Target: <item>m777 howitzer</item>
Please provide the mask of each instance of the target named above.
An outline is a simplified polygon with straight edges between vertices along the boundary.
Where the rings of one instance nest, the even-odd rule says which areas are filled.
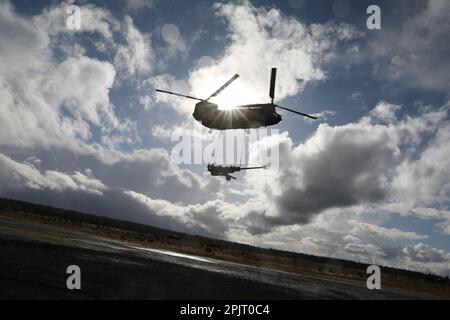
[[[236,172],[243,170],[262,169],[264,169],[268,166],[245,167],[235,166],[224,166],[220,165],[208,164],[207,168],[209,172],[210,172],[212,176],[224,176],[228,182],[232,179],[237,179],[229,174]]]

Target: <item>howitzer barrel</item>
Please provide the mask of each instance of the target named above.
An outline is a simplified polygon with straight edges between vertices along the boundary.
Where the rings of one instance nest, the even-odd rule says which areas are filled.
[[[252,167],[240,168],[240,170],[244,170],[259,169],[266,168],[266,166],[261,166],[257,167]]]

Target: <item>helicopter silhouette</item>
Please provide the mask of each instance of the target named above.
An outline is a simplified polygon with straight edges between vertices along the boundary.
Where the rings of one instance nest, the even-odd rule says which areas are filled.
[[[210,164],[208,164],[207,167],[208,171],[210,172],[212,176],[224,176],[228,182],[232,179],[237,179],[229,174],[232,173],[243,170],[260,169],[265,169],[266,167],[267,166],[251,167],[243,167],[245,168],[238,166],[225,166]]]
[[[264,127],[270,126],[279,123],[282,119],[281,115],[276,112],[276,108],[278,108],[304,116],[313,119],[317,119],[316,117],[274,104],[276,73],[277,69],[272,67],[271,74],[269,95],[271,99],[271,103],[241,105],[229,110],[225,110],[219,109],[217,104],[209,102],[209,99],[215,97],[219,94],[235,80],[240,76],[236,74],[228,81],[206,99],[202,99],[191,96],[164,90],[156,89],[157,92],[165,93],[200,101],[195,106],[193,117],[203,125],[208,128],[221,130],[234,129],[246,129]]]

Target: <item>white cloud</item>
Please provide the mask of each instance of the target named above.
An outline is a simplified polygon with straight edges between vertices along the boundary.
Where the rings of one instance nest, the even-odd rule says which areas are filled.
[[[3,32],[1,33],[0,50],[0,73],[2,77],[8,77],[20,71],[22,65],[24,65],[34,69],[44,65],[47,59],[47,53],[46,49],[49,44],[49,38],[46,32],[36,23],[25,19],[17,15],[9,2],[0,2],[0,27]]]
[[[150,110],[153,106],[153,100],[152,96],[146,95],[144,95],[139,97],[139,101],[142,107],[146,110]]]
[[[444,122],[437,130],[433,140],[429,142],[417,158],[411,159],[406,159],[397,169],[398,173],[393,182],[395,188],[398,196],[408,199],[411,203],[420,203],[431,204],[435,203],[448,204],[450,193],[450,168],[450,125]]]
[[[39,171],[34,165],[27,163],[20,163],[0,153],[0,177],[4,185],[2,189],[7,187],[39,189],[47,189],[55,191],[62,192],[67,189],[72,190],[79,190],[87,192],[100,194],[108,188],[99,180],[89,174],[87,175],[77,171],[71,173],[67,173],[51,170]]]
[[[214,4],[216,15],[227,23],[229,34],[223,53],[215,59],[215,63],[199,64],[190,73],[188,83],[181,84],[171,77],[152,79],[151,83],[154,87],[189,94],[201,98],[206,98],[237,72],[241,77],[216,98],[212,100],[225,109],[239,104],[263,102],[269,102],[268,91],[271,67],[278,67],[276,94],[277,101],[301,92],[307,83],[324,80],[327,76],[323,66],[333,58],[339,50],[340,45],[361,36],[354,28],[346,24],[305,25],[293,17],[284,15],[279,9],[256,8],[247,1],[240,4]],[[192,113],[193,105],[192,101],[186,101],[173,97],[162,97],[164,94],[158,94],[159,101],[167,102],[178,111],[181,105],[186,114]]]
[[[394,228],[387,228],[354,220],[350,220],[349,223],[352,227],[351,233],[356,236],[373,237],[380,237],[384,239],[395,240],[401,239],[418,240],[426,239],[428,237],[425,235],[420,235],[414,232],[407,232]]]
[[[52,46],[57,39],[49,36],[63,31],[45,24],[47,16],[60,15],[63,5],[52,7],[32,19],[27,19],[16,14],[11,6],[5,1],[0,18],[2,29],[12,31],[1,33],[0,42],[8,46],[0,46],[1,59],[0,66],[2,73],[0,84],[2,111],[0,115],[0,143],[4,145],[23,147],[42,146],[57,146],[75,149],[92,137],[90,130],[89,122],[103,128],[117,126],[117,120],[109,100],[109,91],[113,84],[115,76],[115,69],[110,63],[80,55],[81,51],[57,62],[53,55]],[[84,10],[86,14],[90,10],[100,13],[99,9],[88,5]],[[11,32],[15,32],[17,37],[11,39]]]
[[[153,198],[131,191],[125,191],[126,194],[146,205],[150,211],[157,215],[168,216],[176,219],[187,226],[191,229],[201,229],[205,233],[212,235],[215,237],[224,237],[228,227],[224,217],[224,210],[228,207],[220,200],[206,202],[201,204],[182,206],[163,200],[151,199]]]
[[[126,41],[126,45],[119,46],[114,60],[119,71],[125,72],[125,76],[135,76],[135,75],[148,73],[152,69],[154,61],[154,56],[151,45],[150,35],[141,33],[135,26],[131,17],[129,16],[125,16],[123,26]]]
[[[447,215],[448,219],[445,221],[439,222],[441,223],[436,224],[437,227],[440,228],[445,235],[449,235],[450,237],[450,214]]]
[[[379,102],[376,107],[370,111],[370,115],[374,118],[388,123],[397,119],[396,116],[396,112],[400,110],[401,106],[399,105],[391,104],[384,101]]]
[[[353,243],[347,243],[344,248],[344,250],[345,250],[351,254],[355,254],[359,257],[372,257],[372,259],[376,257],[383,256],[385,255],[381,248],[371,244]]]
[[[184,80],[177,80],[173,75],[167,74],[162,74],[151,77],[143,82],[143,87],[150,85],[154,88],[159,89],[167,90],[180,93],[187,93],[189,90],[189,83]],[[194,108],[195,101],[182,98],[167,94],[158,94],[154,93],[156,103],[157,102],[163,102],[168,104],[176,111],[182,114],[191,116]]]
[[[420,242],[420,243],[403,248],[403,252],[407,257],[409,259],[413,261],[422,262],[441,262],[448,261],[449,255],[442,250],[438,250],[428,245],[424,244]]]
[[[110,63],[96,60],[82,56],[83,57],[69,58],[58,65],[44,82],[42,88],[43,93],[48,103],[54,106],[67,106],[74,115],[82,118],[99,126],[103,123],[100,116],[114,125],[118,124],[111,106],[109,98],[109,92],[113,84],[115,76],[115,72],[114,68]]]

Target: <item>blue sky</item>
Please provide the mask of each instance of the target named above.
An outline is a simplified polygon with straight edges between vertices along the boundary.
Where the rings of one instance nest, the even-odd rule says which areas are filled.
[[[448,89],[450,81],[449,3],[445,1],[321,1],[297,0],[275,1],[118,1],[1,1],[0,25],[3,29],[0,48],[1,94],[0,137],[0,195],[146,223],[180,231],[288,250],[382,264],[449,275],[450,249],[450,138]],[[205,173],[205,165],[175,164],[170,154],[177,143],[169,138],[175,133],[215,140],[219,132],[210,133],[192,118],[193,101],[155,94],[156,87],[202,97],[208,95],[237,72],[241,76],[212,102],[230,106],[242,103],[269,102],[268,91],[270,67],[278,67],[276,102],[286,107],[321,116],[318,121],[307,121],[299,116],[282,112],[283,121],[274,127],[280,132],[260,141],[247,155],[249,162],[275,144],[280,149],[279,168],[238,174],[239,179],[230,183]],[[71,3],[81,7],[81,30],[68,30],[66,9]],[[366,8],[375,3],[381,8],[381,30],[368,30]]]

